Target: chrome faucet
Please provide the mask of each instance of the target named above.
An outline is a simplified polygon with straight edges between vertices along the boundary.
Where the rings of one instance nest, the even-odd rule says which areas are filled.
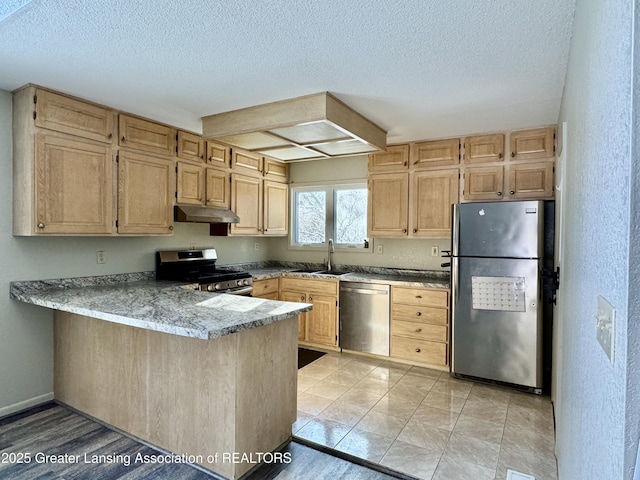
[[[328,241],[328,252],[327,267],[327,271],[331,271],[332,269],[332,255],[334,251],[333,239],[329,238]]]

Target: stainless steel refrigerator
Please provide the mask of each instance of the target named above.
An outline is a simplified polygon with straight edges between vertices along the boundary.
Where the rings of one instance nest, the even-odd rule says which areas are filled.
[[[481,378],[526,387],[540,394],[543,384],[543,337],[541,272],[544,249],[544,201],[518,201],[516,202],[470,203],[454,205],[452,222],[451,283],[452,308],[451,313],[451,370],[454,375]]]

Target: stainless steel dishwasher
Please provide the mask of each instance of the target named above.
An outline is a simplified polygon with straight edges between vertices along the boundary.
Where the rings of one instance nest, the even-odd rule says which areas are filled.
[[[390,304],[389,285],[352,282],[340,282],[340,347],[344,349],[371,353],[389,356]]]

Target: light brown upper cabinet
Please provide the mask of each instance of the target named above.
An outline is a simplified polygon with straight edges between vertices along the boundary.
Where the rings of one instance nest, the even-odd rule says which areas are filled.
[[[409,198],[410,222],[410,236],[417,237],[445,237],[450,235],[451,227],[451,215],[452,205],[458,202],[459,196],[459,169],[440,170],[413,172]]]
[[[281,182],[288,182],[289,172],[289,164],[267,157],[263,157],[263,173],[265,178],[268,179]]]
[[[438,166],[457,165],[460,160],[460,138],[454,138],[452,139],[416,143],[411,145],[411,159],[410,168],[417,169],[428,168]]]
[[[262,174],[263,166],[263,157],[259,154],[245,151],[238,149],[233,149],[232,154],[231,167],[233,171],[247,175],[258,176]]]
[[[515,160],[536,159],[552,157],[555,151],[555,127],[544,128],[528,130],[517,131],[510,133],[510,141],[511,159]]]
[[[393,145],[387,147],[387,151],[368,155],[368,167],[369,171],[373,172],[396,171],[406,169],[408,168],[409,156],[409,145]]]
[[[35,106],[35,126],[73,135],[87,139],[95,140],[101,142],[111,143],[114,135],[114,121],[115,113],[107,108],[85,102],[44,90],[31,87],[29,90],[34,92],[33,102]]]
[[[203,205],[205,202],[205,171],[204,167],[185,162],[178,161],[176,166],[177,178],[177,189],[176,202],[182,204]]]
[[[467,201],[486,200],[501,200],[504,195],[504,166],[486,166],[484,167],[475,167],[465,168],[463,173],[464,179],[463,200]]]
[[[503,161],[504,157],[504,152],[505,138],[503,133],[486,135],[467,137],[464,142],[465,151],[464,164],[477,163],[496,162]]]
[[[288,184],[266,180],[264,180],[263,187],[264,200],[263,201],[263,235],[286,235],[288,232],[288,225],[289,189]]]
[[[32,225],[38,234],[112,234],[114,228],[113,217],[114,205],[113,160],[111,146],[102,144],[91,143],[70,137],[63,137],[38,134],[36,138],[35,167],[35,199],[36,207]]]
[[[169,159],[120,150],[119,154],[118,169],[118,233],[131,234],[171,234],[173,230],[173,199],[175,190],[174,163]]]
[[[230,196],[230,176],[229,172],[221,170],[217,168],[211,168],[207,167],[205,170],[205,205],[221,208],[229,208]]]
[[[554,161],[546,161],[548,162],[527,163],[515,164],[509,166],[509,197],[519,199],[524,198],[528,199],[533,198],[552,198],[554,194]]]
[[[119,146],[123,147],[162,155],[173,156],[175,153],[175,143],[176,131],[174,128],[144,119],[124,114],[119,114]]]
[[[390,173],[386,174],[370,174],[368,180],[368,236],[373,237],[379,236],[394,237],[400,237],[407,236],[408,230],[409,180],[409,173]]]
[[[231,210],[240,218],[240,222],[230,224],[230,234],[235,235],[243,235],[256,236],[261,234],[263,229],[262,218],[263,187],[262,178],[233,173],[231,175]]]
[[[206,160],[207,164],[221,168],[225,168],[230,166],[230,149],[231,148],[208,141],[206,143]]]
[[[178,130],[177,137],[177,156],[182,159],[201,163],[204,162],[205,151],[204,150],[205,146],[204,141],[201,136],[186,131]]]

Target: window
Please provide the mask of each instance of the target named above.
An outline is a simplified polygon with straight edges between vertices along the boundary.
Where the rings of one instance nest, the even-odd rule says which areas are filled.
[[[299,247],[323,247],[331,237],[336,247],[363,248],[368,248],[367,235],[367,205],[368,195],[366,183],[361,184],[295,187],[292,190],[292,212],[291,245]]]

